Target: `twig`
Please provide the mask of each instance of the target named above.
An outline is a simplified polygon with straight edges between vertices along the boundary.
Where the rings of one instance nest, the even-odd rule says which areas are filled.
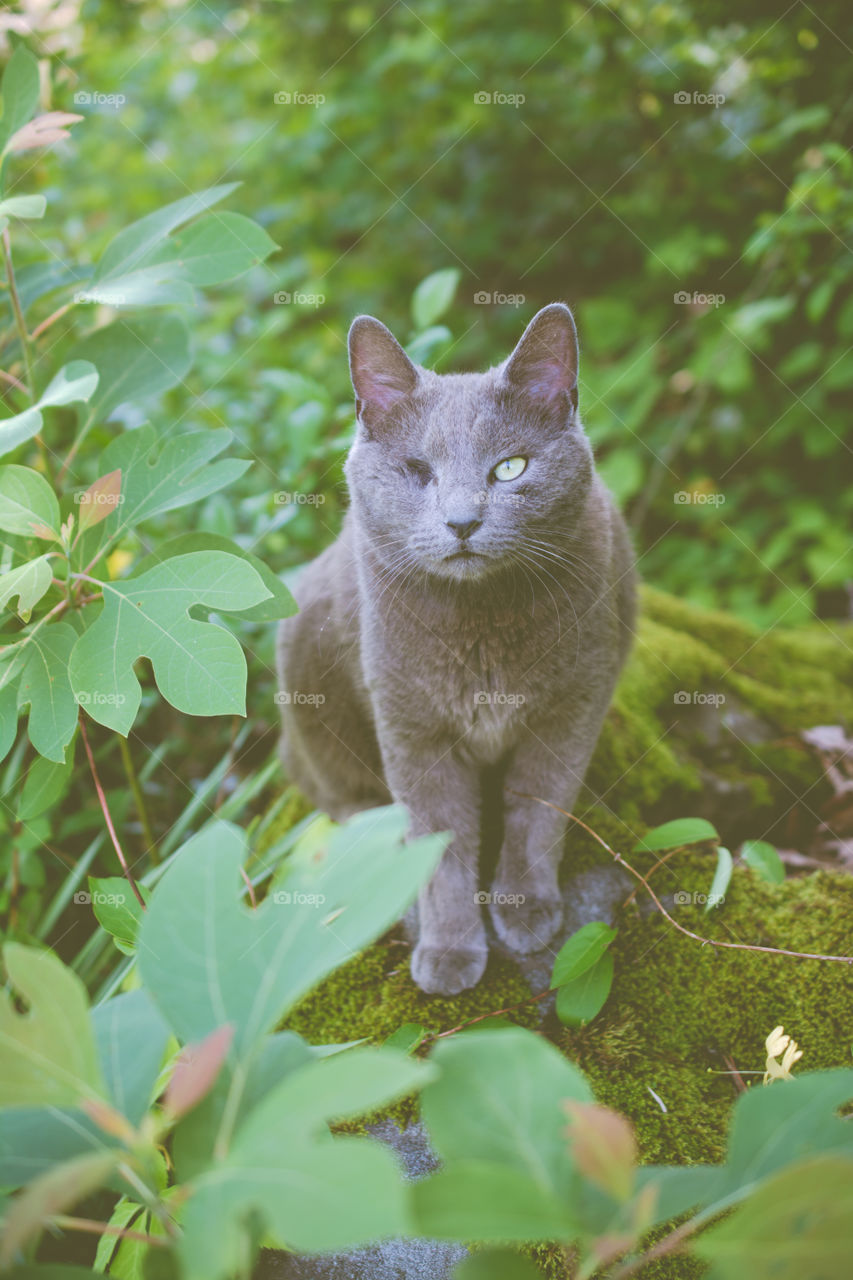
[[[96,768],[94,759],[85,725],[83,711],[79,717],[80,730],[100,805],[109,834],[125,876],[141,908],[145,911],[145,902],[133,878],[118,839],[105,796]]]
[[[0,378],[21,392],[27,393],[27,387],[18,379],[13,375],[3,370],[0,370]]]
[[[23,356],[27,379],[27,390],[31,398],[35,398],[31,356],[28,334],[17,288],[11,254],[11,244],[8,227],[2,233],[3,254],[7,280],[15,323],[22,349]]]
[[[853,964],[853,956],[844,956],[802,952],[753,944],[733,943],[708,938],[688,930],[674,919],[662,904],[644,876],[628,863],[621,855],[617,853],[590,827],[581,819],[555,804],[540,797],[527,793],[521,793],[510,789],[512,793],[523,798],[533,800],[555,810],[579,825],[601,845],[618,864],[622,866],[644,886],[660,912],[679,932],[705,945],[728,949],[733,949],[842,963]]]
[[[95,1220],[64,1215],[54,1215],[51,1220],[56,1225],[66,1229],[92,1233],[100,1235],[114,1235],[118,1237],[159,1247],[166,1247],[169,1242],[164,1238],[122,1227],[117,1224],[106,1223]]]
[[[251,904],[253,909],[256,909],[258,904],[253,884],[251,880],[242,865],[239,870],[246,885]]]
[[[31,341],[35,340],[73,307],[75,303],[71,302],[63,305],[50,315],[35,328],[30,336]]]
[[[541,1000],[552,993],[553,989],[549,988],[543,991],[525,998],[517,1004],[489,1012],[467,1020],[448,1030],[430,1035],[425,1037],[422,1043],[429,1043],[453,1035],[467,1027],[490,1018],[513,1012],[530,1004]]]

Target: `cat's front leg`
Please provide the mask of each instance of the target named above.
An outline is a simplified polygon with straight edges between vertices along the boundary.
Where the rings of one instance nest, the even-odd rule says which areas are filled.
[[[559,930],[564,915],[558,877],[568,819],[558,808],[571,812],[596,743],[604,711],[577,717],[570,731],[561,725],[526,727],[506,775],[504,795],[504,837],[491,897],[491,914],[496,933],[513,951],[523,954],[547,948]]]
[[[411,817],[410,838],[441,831],[452,830],[453,836],[430,883],[421,892],[418,899],[419,939],[412,958],[412,976],[422,991],[450,996],[477,984],[486,966],[488,951],[478,889],[480,822],[479,778],[474,768],[456,759],[449,744],[423,745],[423,731],[406,735],[381,733],[383,755],[388,783],[394,799],[406,805]]]

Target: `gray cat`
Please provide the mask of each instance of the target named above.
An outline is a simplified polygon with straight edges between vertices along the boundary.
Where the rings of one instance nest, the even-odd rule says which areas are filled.
[[[496,935],[520,954],[546,947],[562,924],[557,874],[567,819],[527,796],[536,795],[571,811],[631,642],[635,589],[632,551],[624,524],[597,473],[577,409],[578,348],[574,321],[567,306],[554,302],[535,315],[509,359],[485,373],[440,375],[413,364],[387,328],[371,316],[356,317],[348,336],[358,427],[345,467],[351,502],[340,536],[304,573],[295,589],[301,612],[281,623],[278,647],[280,687],[290,695],[283,708],[282,756],[287,772],[313,802],[338,820],[364,808],[399,800],[410,810],[412,836],[449,829],[454,834],[436,873],[418,899],[419,939],[412,958],[413,978],[424,991],[450,995],[478,983],[488,958],[482,903],[488,900]],[[499,854],[490,896],[479,892],[478,865],[482,831],[490,826],[498,831]]]

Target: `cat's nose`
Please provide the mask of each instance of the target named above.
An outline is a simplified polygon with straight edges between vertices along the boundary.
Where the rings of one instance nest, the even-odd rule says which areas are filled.
[[[476,518],[465,520],[448,520],[445,522],[448,528],[461,540],[466,539],[481,526],[483,520]]]

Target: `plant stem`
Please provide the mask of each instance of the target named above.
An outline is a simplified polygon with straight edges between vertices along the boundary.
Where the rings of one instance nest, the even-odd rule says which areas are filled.
[[[125,774],[133,796],[136,809],[142,826],[148,854],[153,865],[158,865],[160,861],[159,849],[153,834],[143,796],[127,741],[122,735],[116,734]]]
[[[145,903],[140,891],[133,878],[128,864],[118,839],[102,786],[99,778],[85,725],[82,709],[79,718],[80,730],[100,805],[111,840],[115,849],[124,874],[140,906],[145,910]]]
[[[65,304],[59,308],[38,325],[30,336],[31,341],[35,340],[64,315],[74,306],[73,302]]]
[[[10,296],[16,327],[21,345],[26,372],[27,388],[30,397],[34,399],[35,395],[30,347],[26,324],[17,288],[12,260],[10,235],[7,227],[2,234],[3,255]]]
[[[10,235],[8,227],[2,232],[2,244],[6,275],[16,328],[21,346],[26,374],[27,390],[31,399],[35,402],[35,388],[30,341],[17,287],[12,259]],[[39,450],[44,472],[52,480],[52,470],[47,449],[40,431],[35,437]]]
[[[101,1235],[110,1235],[159,1247],[166,1247],[169,1242],[164,1238],[122,1227],[116,1224],[106,1223],[95,1220],[64,1215],[54,1215],[51,1220],[54,1224],[67,1230],[73,1230]]]

